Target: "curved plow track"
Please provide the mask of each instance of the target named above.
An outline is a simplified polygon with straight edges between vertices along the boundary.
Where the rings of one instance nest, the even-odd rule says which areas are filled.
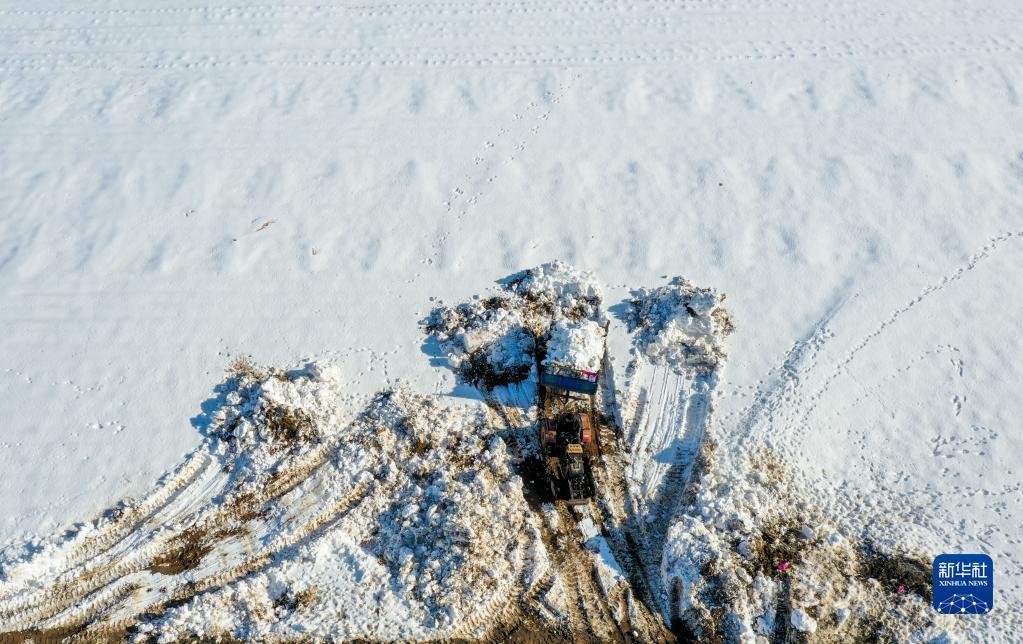
[[[89,639],[125,633],[143,614],[159,614],[169,605],[180,604],[201,593],[215,589],[263,568],[284,551],[315,535],[322,527],[345,522],[353,535],[366,532],[364,519],[357,510],[365,499],[386,495],[386,481],[361,482],[346,490],[322,484],[323,468],[332,451],[328,443],[280,468],[265,487],[250,493],[234,494],[226,468],[209,455],[195,453],[149,497],[135,505],[94,534],[73,540],[49,577],[35,580],[38,591],[6,592],[0,605],[0,627],[4,632],[71,633]],[[303,492],[295,495],[294,490],[302,482]]]

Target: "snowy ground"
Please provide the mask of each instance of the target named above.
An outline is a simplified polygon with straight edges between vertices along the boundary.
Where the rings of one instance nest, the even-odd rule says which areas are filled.
[[[722,463],[744,472],[762,446],[841,529],[928,554],[961,550],[990,553],[999,572],[992,625],[1009,640],[1023,608],[1023,548],[1018,531],[1023,475],[1018,467],[1023,301],[1014,285],[1023,267],[1023,148],[1013,133],[1023,130],[1023,10],[1014,2],[749,1],[657,2],[467,2],[254,5],[15,0],[0,7],[0,358],[0,542],[14,544],[93,517],[126,496],[142,496],[204,441],[204,410],[231,359],[249,353],[260,363],[290,365],[313,358],[342,362],[347,414],[359,413],[374,392],[402,377],[414,390],[474,397],[423,343],[419,325],[436,297],[455,302],[522,268],[557,258],[600,274],[611,315],[634,288],[663,286],[675,274],[725,293],[736,326],[709,419]]]

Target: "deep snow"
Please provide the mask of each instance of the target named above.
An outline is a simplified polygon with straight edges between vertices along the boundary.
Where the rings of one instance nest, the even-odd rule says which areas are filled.
[[[95,516],[126,495],[142,495],[204,440],[203,408],[226,365],[241,354],[272,365],[311,358],[341,361],[351,413],[400,376],[420,391],[475,396],[426,357],[444,357],[422,342],[417,323],[430,313],[429,296],[454,302],[486,281],[559,257],[602,276],[612,317],[638,287],[657,288],[676,273],[725,293],[736,323],[725,380],[715,388],[713,427],[724,466],[744,472],[749,454],[766,446],[843,530],[923,552],[988,552],[998,568],[995,610],[1007,640],[1023,603],[1021,434],[1023,301],[1014,285],[1023,265],[1023,149],[1013,133],[1023,130],[1022,13],[1017,3],[901,2],[474,2],[251,5],[233,0],[215,3],[14,1],[0,8],[0,464],[0,538],[10,544]]]

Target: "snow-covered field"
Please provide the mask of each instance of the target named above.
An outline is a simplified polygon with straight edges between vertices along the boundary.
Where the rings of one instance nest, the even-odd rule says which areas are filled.
[[[847,607],[814,574],[864,545],[927,558],[943,552],[985,552],[997,568],[995,607],[974,638],[1011,642],[1023,625],[1023,471],[1017,461],[1023,450],[1023,300],[1016,285],[1023,269],[1023,8],[1016,2],[837,0],[475,1],[252,4],[160,1],[10,0],[0,5],[0,470],[0,631],[41,625],[49,582],[88,563],[75,539],[53,552],[69,526],[92,521],[130,496],[175,515],[144,517],[135,532],[94,525],[103,547],[160,532],[163,518],[219,523],[208,504],[230,481],[206,461],[216,458],[213,413],[224,404],[225,370],[241,356],[282,368],[330,364],[330,406],[307,412],[335,429],[380,403],[376,393],[402,380],[417,409],[421,392],[452,408],[451,431],[460,436],[479,412],[481,392],[456,378],[445,355],[421,327],[438,302],[459,303],[522,270],[557,258],[593,272],[600,283],[624,439],[622,507],[602,507],[608,542],[595,551],[621,557],[614,524],[649,515],[629,578],[651,582],[635,595],[666,616],[701,607],[700,584],[746,583],[727,552],[730,529],[747,535],[791,521],[814,530],[804,567],[791,574],[794,624]],[[346,515],[357,472],[318,462],[303,489],[328,508],[270,500],[318,535],[323,550],[298,544],[305,559],[266,564],[266,549],[227,544],[215,551],[255,576],[202,597],[208,609],[242,599],[290,612],[311,599],[280,579],[314,579],[336,557],[349,557],[340,572],[315,579],[321,589],[347,589],[364,576],[373,589],[410,572],[350,529],[361,517],[400,522],[375,497]],[[504,487],[514,502],[500,511],[523,530],[496,538],[516,556],[485,592],[529,591],[541,614],[573,613],[571,575],[549,575],[541,536],[565,532],[518,501],[522,491],[495,445],[485,491]],[[450,624],[436,605],[460,614],[476,600],[417,588],[432,604],[385,597],[390,622],[325,618],[322,634],[391,637],[480,633],[481,616]],[[719,339],[701,317],[630,329],[629,315],[677,275],[722,294],[735,332]],[[113,606],[142,587],[149,606],[179,595],[154,583],[144,564],[117,558],[117,572],[76,580],[78,592],[107,589],[93,600]],[[413,497],[428,490],[398,466],[373,481]],[[268,519],[249,517],[246,531],[269,529],[272,553],[297,545]],[[756,629],[756,613],[779,592],[753,580],[748,622]],[[519,409],[529,425],[529,387],[497,399]],[[724,367],[679,365],[695,346]],[[864,605],[886,607],[885,591],[854,587]],[[692,510],[662,495],[690,482]],[[315,449],[359,451],[342,432]],[[710,471],[696,471],[697,455],[713,441]],[[724,562],[712,577],[699,564],[709,552]],[[362,614],[327,591],[335,614]],[[609,585],[622,573],[606,562],[594,564]],[[180,475],[188,498],[162,497]],[[166,628],[190,623],[183,605]],[[256,619],[247,636],[274,636]],[[952,622],[949,638],[970,637]]]

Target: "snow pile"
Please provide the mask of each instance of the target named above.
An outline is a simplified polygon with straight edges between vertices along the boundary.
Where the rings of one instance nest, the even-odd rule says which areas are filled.
[[[603,298],[599,282],[593,273],[579,270],[560,260],[556,260],[525,271],[508,282],[508,288],[529,302],[539,306],[550,314],[556,316],[564,316],[575,320],[586,318],[601,321],[605,318],[600,306]]]
[[[203,417],[207,440],[169,480],[179,480],[181,487],[156,492],[146,501],[121,504],[118,519],[106,518],[63,538],[55,535],[45,548],[11,549],[0,573],[0,609],[8,629],[86,628],[91,622],[135,625],[140,641],[204,638],[277,640],[314,638],[391,640],[453,637],[468,621],[489,618],[508,603],[524,579],[542,579],[551,565],[522,492],[522,480],[510,470],[505,444],[486,424],[486,415],[477,407],[449,407],[401,388],[378,393],[357,415],[352,413],[337,367],[313,364],[297,370],[260,369],[248,363],[237,363]],[[62,615],[52,625],[39,620],[45,614]]]
[[[698,287],[681,277],[675,277],[668,285],[651,289],[642,288],[633,293],[629,319],[630,331],[636,331],[636,344],[643,354],[656,364],[667,364],[678,370],[686,368],[713,369],[726,357],[722,340],[734,330],[729,314],[723,307],[725,296],[710,288]]]
[[[558,364],[566,365],[582,370],[593,372],[599,371],[605,347],[605,332],[603,327],[595,321],[588,319],[573,321],[563,319],[555,322],[547,338],[546,354],[543,365]]]
[[[297,383],[275,384],[273,377],[245,385],[245,391],[257,392],[230,406],[212,435],[221,436],[238,461],[259,463],[280,447],[271,411],[281,405],[292,417],[305,418],[311,443],[333,437],[332,452],[327,469],[279,502],[279,515],[267,517],[270,525],[286,525],[289,505],[314,499],[321,509],[332,506],[331,484],[340,484],[348,492],[362,484],[370,486],[365,497],[357,500],[358,508],[312,539],[287,553],[269,569],[167,611],[163,617],[140,628],[148,636],[193,637],[223,632],[239,638],[323,637],[328,638],[372,637],[386,639],[449,635],[462,620],[509,591],[524,564],[528,522],[520,479],[509,470],[506,449],[500,438],[489,434],[479,410],[443,407],[431,399],[401,389],[380,394],[351,426],[332,426],[329,398],[334,393],[331,379],[299,378]],[[531,559],[546,562],[546,556],[535,552],[543,544],[531,544]],[[307,401],[308,407],[284,405]]]
[[[212,415],[208,434],[213,439],[211,449],[225,461],[231,463],[235,477],[241,479],[257,478],[283,457],[296,457],[340,432],[350,416],[349,407],[339,403],[345,399],[339,366],[329,363],[306,365],[303,369],[286,372],[275,369],[262,370],[246,360],[238,360],[229,369],[230,376],[218,408]]]
[[[439,307],[434,309],[426,325],[426,332],[437,337],[453,369],[467,382],[486,390],[525,379],[533,365],[535,349],[533,335],[528,329],[522,308],[511,296],[504,295],[482,300],[478,299],[452,307]]]
[[[503,283],[498,293],[485,299],[479,298],[451,307],[437,306],[424,323],[426,332],[437,339],[451,366],[464,381],[485,390],[527,379],[535,360],[536,338],[546,338],[553,326],[557,335],[553,338],[560,356],[589,370],[596,370],[603,352],[603,333],[598,323],[605,319],[601,309],[601,293],[595,277],[590,273],[579,271],[559,260],[521,272]],[[583,343],[577,349],[571,343],[576,341]]]
[[[378,517],[379,531],[367,544],[370,551],[384,561],[402,587],[408,589],[408,599],[424,602],[432,616],[447,624],[453,624],[479,602],[487,600],[514,578],[515,557],[507,550],[523,535],[527,509],[522,495],[521,480],[509,470],[508,456],[501,438],[488,434],[482,413],[460,418],[465,413],[436,405],[432,399],[401,393],[380,402],[363,421],[370,427],[397,427],[392,445],[385,444],[400,483],[390,494],[391,507]]]
[[[670,528],[664,547],[661,572],[664,588],[671,590],[672,614],[678,615],[693,637],[700,640],[722,638],[728,641],[754,642],[761,638],[773,639],[792,630],[855,642],[881,634],[896,641],[928,641],[955,628],[955,622],[934,614],[929,605],[930,573],[928,562],[877,549],[873,544],[853,544],[796,491],[776,466],[760,453],[743,472],[723,473],[707,471],[685,516]],[[899,584],[911,590],[900,595]]]

